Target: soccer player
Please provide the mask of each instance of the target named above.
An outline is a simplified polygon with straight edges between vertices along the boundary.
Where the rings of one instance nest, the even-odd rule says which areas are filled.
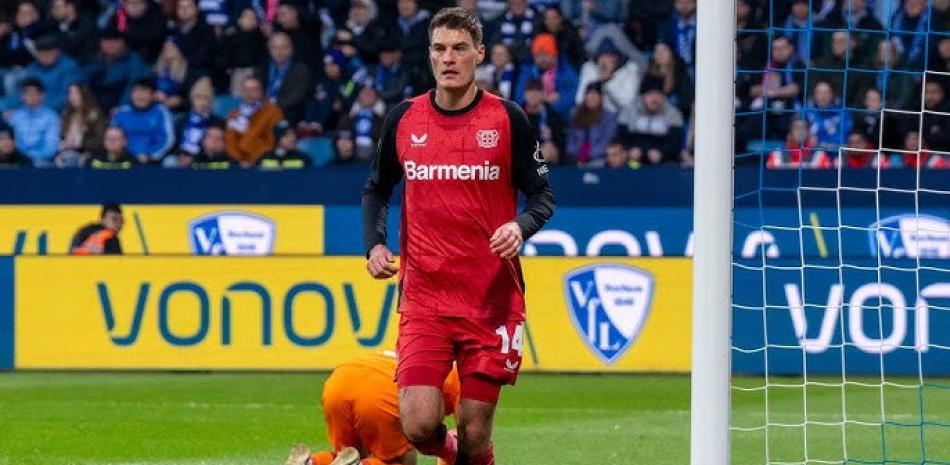
[[[440,11],[429,24],[430,60],[437,89],[394,106],[384,121],[378,151],[362,198],[368,274],[380,280],[398,275],[401,288],[397,378],[401,424],[408,439],[418,451],[456,465],[493,465],[495,459],[491,437],[495,408],[502,384],[514,384],[520,368],[525,314],[524,287],[518,252],[524,240],[534,234],[553,215],[554,203],[538,141],[524,112],[518,105],[475,88],[474,70],[485,58],[481,27],[472,12],[454,7]],[[405,177],[400,240],[401,265],[397,268],[392,252],[385,246],[388,202],[396,184]],[[457,437],[443,425],[443,402],[440,387],[455,361],[461,381],[461,399],[457,414]],[[524,211],[517,215],[517,191],[526,195]]]
[[[403,433],[399,420],[397,387],[394,381],[397,363],[395,353],[388,351],[364,355],[338,365],[324,384],[322,403],[330,444],[334,452],[324,451],[313,453],[304,445],[294,446],[286,465],[416,465],[416,454]],[[452,371],[440,388],[446,416],[454,414],[459,401],[460,390],[457,372]]]

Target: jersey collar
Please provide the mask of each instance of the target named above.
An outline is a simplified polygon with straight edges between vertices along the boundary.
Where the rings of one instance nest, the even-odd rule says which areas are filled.
[[[432,107],[441,114],[448,116],[457,116],[465,113],[476,107],[482,98],[483,91],[482,89],[478,89],[471,103],[462,108],[454,110],[447,110],[438,106],[435,100],[435,90],[431,90],[429,93],[429,99]]]

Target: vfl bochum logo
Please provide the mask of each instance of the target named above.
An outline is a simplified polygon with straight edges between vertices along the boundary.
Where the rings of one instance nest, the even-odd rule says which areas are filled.
[[[199,217],[189,223],[189,240],[193,254],[200,255],[269,255],[273,253],[276,226],[269,218],[244,212],[219,212]]]
[[[654,278],[647,272],[630,266],[615,264],[598,264],[575,269],[567,274],[564,280],[566,296],[572,320],[579,333],[593,353],[608,365],[613,363],[630,348],[642,329],[648,317],[652,301]]]

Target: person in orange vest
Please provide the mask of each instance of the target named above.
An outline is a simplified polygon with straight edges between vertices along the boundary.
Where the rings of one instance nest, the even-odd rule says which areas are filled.
[[[102,208],[99,222],[87,225],[79,229],[73,236],[69,251],[70,255],[119,255],[123,253],[118,235],[122,228],[124,223],[121,207],[117,204],[105,204]]]
[[[344,362],[337,366],[324,384],[322,403],[331,451],[312,452],[306,445],[296,445],[292,450],[285,465],[416,465],[416,452],[404,435],[399,416],[398,389],[395,380],[397,361],[395,352],[385,351],[367,354]],[[454,414],[460,399],[460,385],[457,371],[453,369],[442,386],[442,390],[446,416]]]

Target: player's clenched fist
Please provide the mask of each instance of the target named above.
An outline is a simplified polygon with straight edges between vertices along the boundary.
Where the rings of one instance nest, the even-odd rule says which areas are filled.
[[[509,222],[499,227],[490,239],[490,243],[491,251],[502,258],[509,259],[516,256],[523,242],[521,228],[514,222]]]
[[[370,275],[376,279],[388,279],[395,275],[398,271],[393,254],[385,245],[379,244],[371,249],[367,265],[367,269]]]

